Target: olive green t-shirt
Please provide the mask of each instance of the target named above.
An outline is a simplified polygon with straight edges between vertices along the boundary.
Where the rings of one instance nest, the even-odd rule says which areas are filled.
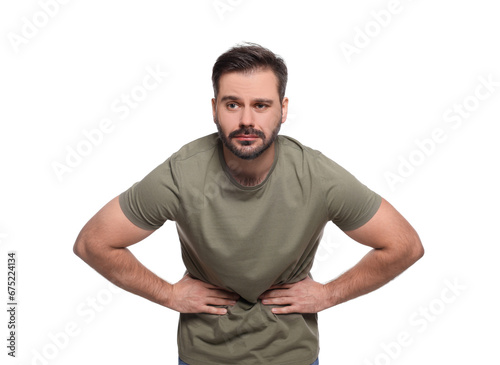
[[[178,333],[179,357],[189,365],[260,365],[264,364],[309,365],[318,357],[319,347],[317,314],[296,314],[276,315],[271,312],[271,306],[263,306],[258,297],[272,285],[297,282],[305,278],[309,273],[326,223],[330,220],[343,230],[353,230],[363,225],[375,214],[381,202],[380,196],[370,190],[344,169],[317,151],[304,146],[292,138],[279,135],[276,141],[274,163],[265,180],[255,186],[243,186],[234,179],[224,161],[221,142],[217,134],[212,134],[187,144],[144,178],[120,195],[120,205],[127,218],[139,227],[150,230],[158,229],[167,220],[175,221],[180,241],[183,261],[188,272],[196,278],[237,293],[241,296],[236,305],[228,308],[227,315],[195,314],[180,314]]]

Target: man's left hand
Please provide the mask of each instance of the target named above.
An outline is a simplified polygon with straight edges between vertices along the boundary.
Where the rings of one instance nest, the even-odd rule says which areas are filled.
[[[273,286],[259,297],[264,305],[279,305],[284,307],[272,308],[272,312],[276,314],[301,313],[316,313],[329,307],[328,302],[328,294],[326,286],[315,281],[308,276],[304,279],[296,283],[279,285]]]

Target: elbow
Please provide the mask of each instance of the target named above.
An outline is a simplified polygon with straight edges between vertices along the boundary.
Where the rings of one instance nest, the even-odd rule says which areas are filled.
[[[77,238],[73,246],[73,253],[84,261],[87,262],[90,255],[90,252],[88,240],[80,233],[80,234]]]
[[[78,238],[74,244],[73,247],[73,253],[80,258],[83,259],[85,255],[85,246],[84,242],[80,239]]]
[[[417,234],[415,238],[416,239],[414,239],[409,251],[409,255],[412,261],[412,264],[416,262],[421,259],[424,255],[425,251],[421,241]]]
[[[92,267],[98,263],[105,261],[110,247],[106,246],[102,241],[91,234],[83,233],[85,234],[80,233],[73,246],[73,253],[86,263]]]

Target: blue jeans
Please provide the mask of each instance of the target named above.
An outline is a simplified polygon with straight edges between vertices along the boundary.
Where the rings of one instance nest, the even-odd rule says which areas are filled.
[[[179,358],[179,365],[190,365],[184,362]],[[319,359],[315,359],[317,360],[312,364],[310,365],[319,365]]]

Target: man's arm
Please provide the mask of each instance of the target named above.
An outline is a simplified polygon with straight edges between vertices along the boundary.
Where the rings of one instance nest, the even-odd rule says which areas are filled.
[[[78,236],[74,245],[74,253],[106,278],[121,288],[164,306],[183,313],[198,313],[225,314],[227,309],[214,307],[213,305],[233,305],[238,297],[235,293],[231,293],[186,275],[177,283],[173,285],[160,278],[139,262],[127,247],[144,239],[154,232],[140,228],[131,223],[122,211],[117,196],[103,207],[83,228]]]
[[[261,296],[264,304],[273,305],[285,305],[285,307],[273,308],[272,312],[277,314],[294,313],[315,313],[370,292],[382,286],[400,274],[423,256],[424,250],[417,233],[401,214],[394,209],[386,200],[382,199],[382,203],[376,214],[365,224],[361,228],[344,232],[350,237],[358,242],[374,248],[366,255],[352,268],[336,279],[324,285],[316,282],[308,278],[297,283],[271,287],[268,291]]]

